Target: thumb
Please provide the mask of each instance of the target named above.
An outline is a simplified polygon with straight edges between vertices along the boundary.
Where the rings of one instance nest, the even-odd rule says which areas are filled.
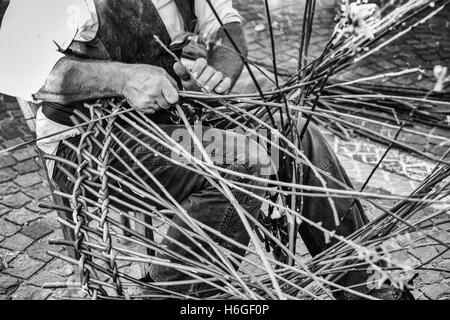
[[[190,76],[188,71],[180,62],[176,62],[173,67],[174,70],[177,75],[178,76],[182,79],[180,80],[186,81],[190,80]]]
[[[178,92],[175,88],[170,82],[169,80],[165,79],[165,81],[163,81],[161,90],[164,97],[166,101],[170,104],[174,104],[178,102],[179,101],[179,97]]]

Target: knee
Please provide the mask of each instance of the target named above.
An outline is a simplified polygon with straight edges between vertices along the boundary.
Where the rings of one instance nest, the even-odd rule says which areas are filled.
[[[311,160],[313,160],[313,158],[322,157],[326,159],[330,158],[334,159],[334,153],[329,143],[322,132],[318,126],[311,122],[310,121],[308,125],[306,119],[302,119],[297,129],[299,134],[303,131],[307,124],[307,128],[302,139],[302,148],[306,156]]]
[[[237,182],[244,183],[247,185],[243,188],[259,196],[264,196],[265,192],[261,187],[265,189],[268,185],[268,182],[265,180],[268,176],[265,175],[264,170],[259,163],[253,163],[247,159],[247,161],[236,160],[236,161],[227,167],[227,169],[234,172],[234,174],[226,174],[224,177],[228,180]],[[252,197],[247,197],[244,202],[249,202]]]
[[[256,177],[265,178],[269,177],[275,166],[271,156],[269,156],[267,149],[253,138],[245,134],[234,132],[228,132],[227,137],[225,151],[227,164],[233,164],[233,169]]]
[[[272,165],[272,161],[265,148],[254,140],[246,137],[245,142],[240,144],[237,149],[237,152],[234,157],[232,163],[228,163],[227,169],[236,173],[234,174],[224,176],[228,179],[245,183],[249,185],[264,187],[268,186],[268,182],[264,180],[270,176],[270,172]]]
[[[314,143],[326,143],[326,140],[323,134],[317,125],[316,125],[310,121],[306,130],[302,141],[308,143],[306,144],[311,144],[314,139]],[[297,131],[299,134],[304,130],[302,129],[306,126],[307,120],[307,115],[303,115],[299,123],[297,123],[297,120],[294,120],[297,126]],[[277,122],[278,128],[282,128],[281,117],[277,114],[274,117],[276,124]],[[287,121],[286,119],[285,117],[285,121]]]
[[[306,129],[304,138],[309,139],[315,138],[316,139],[325,140],[325,139],[321,131],[317,125],[310,121],[308,125],[307,123],[307,119],[303,118],[300,122],[297,129],[300,134],[304,129],[307,124],[307,131]]]
[[[248,168],[251,174],[255,176],[265,178],[269,177],[274,169],[275,165],[267,151],[263,146],[256,141],[250,138],[247,139],[246,158],[244,159],[238,159],[243,161]]]

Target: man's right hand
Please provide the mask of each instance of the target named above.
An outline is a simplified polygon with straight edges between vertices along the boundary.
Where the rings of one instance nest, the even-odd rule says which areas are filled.
[[[161,68],[149,65],[128,65],[129,67],[126,73],[126,79],[123,87],[122,94],[127,100],[130,106],[152,114],[161,109],[168,109],[172,105],[178,102],[179,98],[176,81],[163,69]]]

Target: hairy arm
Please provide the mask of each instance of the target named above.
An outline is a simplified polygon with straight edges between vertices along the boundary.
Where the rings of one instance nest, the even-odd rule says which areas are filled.
[[[34,96],[38,100],[67,104],[72,102],[96,98],[117,96],[121,95],[126,75],[127,69],[123,64],[105,61],[83,61],[71,58],[62,58],[57,63],[48,77],[44,85]]]
[[[124,96],[132,107],[147,109],[152,113],[161,108],[165,108],[178,101],[178,94],[176,89],[176,82],[161,68],[149,65],[137,64],[129,64],[106,61],[88,61],[65,57],[59,60],[48,77],[43,87],[34,95],[35,99],[63,104],[90,99],[118,96]]]

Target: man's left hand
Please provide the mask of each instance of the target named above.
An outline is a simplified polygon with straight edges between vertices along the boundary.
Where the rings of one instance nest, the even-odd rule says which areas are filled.
[[[195,62],[192,68],[189,70],[179,62],[175,63],[174,68],[175,73],[179,76],[182,81],[183,86],[186,90],[195,91],[200,91],[204,89],[209,92],[215,92],[219,94],[223,94],[229,92],[233,81],[229,78],[224,76],[222,72],[216,70],[208,64],[205,58],[198,58]]]

